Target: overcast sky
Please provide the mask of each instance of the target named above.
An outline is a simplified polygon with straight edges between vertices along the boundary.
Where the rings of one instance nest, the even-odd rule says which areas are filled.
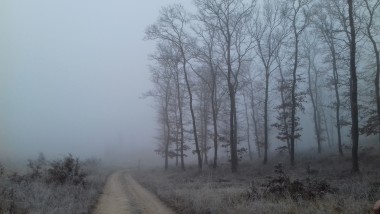
[[[43,152],[53,155],[62,155],[69,152],[79,155],[103,155],[105,151],[116,147],[125,149],[127,153],[136,150],[148,150],[153,152],[156,121],[156,116],[150,100],[140,99],[141,95],[151,88],[148,56],[154,49],[154,41],[143,41],[145,28],[156,21],[161,6],[180,1],[176,0],[55,0],[2,0],[0,4],[0,151],[2,157],[16,154],[23,157]]]

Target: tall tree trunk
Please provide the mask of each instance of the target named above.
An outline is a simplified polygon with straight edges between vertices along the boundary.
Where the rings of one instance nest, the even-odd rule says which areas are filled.
[[[377,68],[375,80],[375,92],[376,100],[377,110],[377,114],[378,124],[377,124],[379,129],[378,132],[378,140],[380,144],[380,88],[379,84],[380,68],[380,64],[379,51],[376,51],[376,58]]]
[[[230,36],[227,40],[227,80],[229,93],[230,103],[230,142],[231,164],[231,170],[233,173],[237,172],[238,166],[237,145],[237,139],[236,132],[237,134],[236,119],[236,100],[235,81],[233,84],[232,79],[232,73],[231,50],[231,39]]]
[[[375,98],[377,109],[377,119],[379,143],[380,143],[380,90],[379,86],[380,72],[380,55],[377,44],[372,34],[371,29],[371,28],[373,24],[374,10],[379,6],[374,6],[372,11],[369,6],[368,1],[365,1],[367,8],[367,9],[370,14],[370,21],[367,25],[367,35],[371,42],[374,50],[376,62],[376,74],[374,82],[375,84]]]
[[[198,167],[199,171],[202,171],[202,161],[201,152],[199,146],[197,131],[196,126],[195,114],[193,108],[193,101],[192,94],[190,86],[186,69],[186,62],[185,59],[183,65],[185,80],[189,95],[189,103],[192,121],[193,131],[194,138],[196,150],[196,152],[198,159]]]
[[[200,117],[199,124],[199,129],[200,133],[199,134],[201,154],[202,160],[204,164],[205,158],[205,151],[204,130],[204,119],[205,115],[204,108],[204,102],[205,102],[204,98],[203,91],[200,92],[199,100],[198,105],[199,103],[199,119]]]
[[[288,131],[289,129],[288,124],[287,117],[285,117],[286,113],[286,108],[288,108],[284,105],[286,101],[284,95],[284,85],[285,81],[280,62],[278,62],[279,64],[279,69],[281,80],[281,86],[280,86],[282,90],[280,90],[281,100],[283,106],[282,107],[283,120],[284,127],[285,131],[285,136],[287,136],[286,141],[289,154],[291,157],[291,149],[289,135]]]
[[[313,116],[315,131],[317,139],[318,153],[321,153],[321,145],[320,132],[320,128],[317,113],[317,105],[313,92],[311,80],[311,57],[309,54],[308,59],[308,75],[309,93],[312,102],[313,110]],[[317,88],[314,89],[317,90]]]
[[[329,129],[327,121],[325,109],[324,111],[323,107],[321,107],[321,113],[324,125],[326,132],[327,138],[327,142],[330,149],[332,145],[332,142]]]
[[[351,38],[350,43],[350,84],[351,111],[352,125],[351,129],[352,147],[352,173],[359,173],[359,168],[358,145],[359,143],[358,114],[357,87],[356,59],[356,34],[354,21],[353,4],[353,0],[347,0],[348,4],[349,19],[350,33]]]
[[[246,101],[246,97],[244,93],[243,96],[244,102],[245,112],[247,127],[247,138],[248,152],[250,160],[251,161],[253,160],[251,148],[250,141],[250,127],[249,118],[248,109]]]
[[[265,92],[264,111],[264,157],[263,164],[267,164],[268,158],[268,103],[269,79],[269,67],[266,67],[265,82]]]
[[[203,103],[203,113],[204,111],[203,120],[203,141],[204,145],[203,147],[204,157],[203,162],[204,160],[204,164],[208,165],[208,150],[207,146],[208,132],[208,109],[209,111],[208,105],[208,101],[205,95],[205,99]]]
[[[236,135],[235,137],[236,131],[236,109],[235,96],[234,89],[232,92],[230,89],[230,103],[231,107],[230,118],[230,143],[231,163],[231,169],[233,173],[237,172],[238,165],[237,146]]]
[[[314,60],[313,61],[314,78],[314,82],[315,94],[316,112],[316,116],[319,134],[319,140],[322,144],[322,135],[323,131],[322,126],[322,116],[323,108],[320,102],[319,94],[318,77],[318,71],[316,68]],[[327,133],[327,130],[326,131]],[[328,136],[328,133],[327,134]]]
[[[165,102],[165,110],[164,108],[165,114],[165,124],[166,128],[165,145],[165,170],[169,169],[168,168],[168,156],[169,152],[170,134],[169,116],[168,110],[169,96],[167,92]]]
[[[211,106],[212,104],[212,114],[213,122],[214,134],[213,138],[214,146],[214,155],[213,168],[215,169],[217,166],[218,148],[218,138],[217,121],[216,96],[216,81],[214,76],[213,79],[213,86],[211,99],[212,101]]]
[[[335,111],[336,123],[335,121],[337,131],[338,145],[338,150],[340,155],[343,156],[342,143],[341,135],[340,116],[340,106],[341,106],[339,94],[339,77],[337,63],[337,55],[335,47],[335,43],[336,35],[334,35],[334,31],[332,28],[331,24],[329,25],[325,25],[328,27],[321,27],[321,32],[326,43],[329,47],[332,59],[333,78],[333,82],[335,94],[335,98],[336,104]],[[331,133],[333,137],[333,126],[331,126]]]
[[[251,90],[251,95],[250,97],[251,101],[252,117],[254,127],[255,137],[255,141],[258,154],[258,157],[261,158],[261,152],[260,143],[260,139],[258,131],[258,122],[256,118],[256,113],[255,115],[256,109],[255,111],[256,106],[254,104],[254,100],[253,93]],[[251,81],[251,85],[252,87],[252,83]]]
[[[176,75],[177,98],[179,114],[180,133],[180,152],[181,168],[184,172],[185,171],[184,154],[184,136],[183,119],[182,104],[182,100],[180,92],[180,91],[179,73],[177,70]]]
[[[192,92],[191,90],[186,67],[187,60],[186,60],[184,51],[181,47],[181,52],[183,59],[183,68],[185,80],[189,96],[189,104],[191,115],[192,120],[193,132],[196,150],[196,152],[198,160],[198,167],[199,171],[202,171],[202,157],[201,152],[199,146],[198,136],[196,126],[195,114],[193,108],[193,101]]]
[[[341,136],[340,114],[340,106],[341,106],[339,94],[339,78],[337,66],[337,62],[336,55],[335,46],[332,40],[330,47],[332,56],[333,69],[334,85],[334,86],[336,101],[336,123],[338,142],[338,147],[339,153],[342,157],[343,153]]]
[[[298,44],[299,42],[298,37],[298,33],[296,32],[295,21],[294,19],[294,24],[295,42],[294,65],[292,75],[291,99],[292,100],[291,113],[291,129],[290,144],[291,148],[290,149],[290,157],[291,165],[294,166],[295,162],[295,140],[296,112],[296,88],[298,61]]]
[[[380,88],[379,84],[380,68],[380,60],[379,51],[375,48],[377,69],[376,68],[375,86],[375,92],[377,109],[378,129],[378,140],[380,144]],[[375,42],[374,44],[376,44]]]
[[[178,121],[177,108],[175,111],[175,115],[176,129],[175,138],[176,150],[175,154],[176,152],[176,167],[178,167],[179,163],[179,125]]]
[[[234,110],[233,108],[234,116],[234,147],[234,160],[236,161],[235,166],[236,164],[236,171],[237,173],[238,163],[239,159],[238,158],[237,148],[238,140],[238,135],[237,130],[238,132],[237,114],[236,99],[236,93],[235,93],[233,101],[234,101]],[[234,91],[236,92],[236,88]]]

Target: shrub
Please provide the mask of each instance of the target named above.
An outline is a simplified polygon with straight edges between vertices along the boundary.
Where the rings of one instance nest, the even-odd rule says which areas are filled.
[[[264,196],[273,196],[276,198],[285,198],[289,196],[294,200],[303,199],[308,200],[312,200],[318,198],[322,198],[325,194],[330,193],[334,193],[338,190],[332,187],[324,180],[312,180],[308,178],[301,180],[297,179],[292,182],[288,175],[284,172],[282,164],[275,165],[275,172],[278,177],[271,178],[268,183],[264,184],[265,189]]]
[[[70,153],[69,155],[63,158],[62,160],[54,161],[50,164],[50,168],[47,170],[48,174],[46,179],[47,183],[64,184],[83,185],[83,187],[86,183],[86,178],[87,174],[81,170],[81,166],[78,158],[74,159],[72,155]]]
[[[0,213],[12,213],[16,214],[33,213],[53,213],[60,214],[71,213],[75,214],[86,213],[90,214],[103,187],[109,170],[104,170],[100,164],[100,160],[94,160],[81,162],[70,154],[61,159],[55,161],[47,162],[42,153],[38,158],[34,160],[28,160],[27,166],[29,170],[24,174],[15,172],[0,176]]]
[[[28,159],[28,163],[27,165],[28,167],[31,171],[29,175],[31,179],[36,179],[41,178],[44,170],[47,165],[47,162],[45,157],[43,153],[40,153],[37,159],[35,160]]]
[[[5,171],[5,169],[1,163],[0,164],[0,177],[2,177]]]
[[[260,195],[258,190],[255,185],[254,181],[251,181],[248,191],[245,194],[246,198],[252,200],[256,200],[262,197]]]
[[[9,181],[11,181],[13,183],[17,184],[21,184],[23,182],[28,182],[31,180],[27,178],[29,176],[22,175],[18,174],[20,173],[14,172],[8,176]]]

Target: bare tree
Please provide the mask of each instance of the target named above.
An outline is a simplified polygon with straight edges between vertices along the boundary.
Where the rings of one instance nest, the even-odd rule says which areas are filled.
[[[175,78],[177,94],[177,102],[179,117],[178,125],[176,126],[179,126],[180,134],[180,148],[181,166],[182,170],[185,170],[184,157],[184,152],[185,148],[184,141],[184,131],[183,112],[183,94],[181,88],[180,80],[179,75],[180,72],[176,68]],[[178,68],[178,66],[175,67]]]
[[[293,166],[295,162],[294,158],[295,148],[295,136],[297,123],[296,118],[296,111],[298,103],[296,91],[297,87],[297,82],[298,76],[297,72],[299,65],[299,40],[301,35],[306,28],[310,24],[311,11],[309,7],[311,0],[293,0],[287,5],[288,9],[284,11],[285,15],[291,23],[292,33],[294,45],[293,60],[293,64],[291,90],[291,117],[290,115],[291,120],[290,145],[290,161]]]
[[[300,118],[297,115],[295,118],[295,131],[293,135],[291,135],[291,123],[292,101],[292,79],[285,77],[287,76],[291,76],[291,70],[284,69],[283,62],[286,58],[284,53],[279,53],[276,57],[276,61],[278,66],[279,76],[277,79],[277,90],[279,91],[281,100],[279,104],[274,107],[278,112],[278,116],[276,116],[277,121],[271,125],[278,129],[277,139],[286,142],[286,146],[280,146],[275,149],[282,153],[286,149],[291,157],[291,138],[297,139],[301,136],[300,132],[302,128],[299,123]],[[302,101],[304,96],[304,92],[296,93],[296,101]],[[298,104],[296,109],[303,110],[303,106],[300,104]]]
[[[161,40],[166,41],[172,44],[173,48],[176,48],[181,59],[182,68],[189,98],[189,105],[191,114],[193,130],[194,139],[196,148],[195,151],[197,155],[198,159],[198,167],[201,172],[202,168],[202,161],[201,152],[199,146],[196,125],[195,115],[193,107],[193,97],[192,92],[189,81],[188,75],[188,71],[189,49],[191,49],[192,39],[189,34],[185,32],[187,23],[189,22],[189,16],[181,5],[172,5],[174,6],[163,7],[160,13],[160,16],[157,23],[150,26],[146,29],[146,39],[157,39]]]
[[[184,89],[182,85],[182,79],[180,76],[181,71],[180,66],[180,59],[179,55],[176,50],[177,49],[172,48],[168,42],[157,43],[157,52],[150,57],[163,67],[169,69],[172,73],[173,82],[175,83],[175,92],[173,98],[177,101],[172,106],[176,109],[171,109],[170,111],[175,113],[174,118],[175,116],[176,126],[175,140],[177,148],[176,149],[176,162],[179,156],[180,157],[182,170],[185,170],[185,166],[184,159],[185,156],[184,151],[190,148],[184,144],[184,132],[183,109]],[[177,154],[179,150],[180,154]]]
[[[245,115],[247,126],[246,130],[247,140],[247,144],[249,157],[251,161],[253,160],[252,151],[250,141],[250,122],[249,118],[248,107],[246,99],[246,96],[244,92],[243,95],[243,99],[244,105]]]
[[[255,1],[247,2],[243,0],[231,0],[227,1],[223,0],[193,0],[198,9],[198,12],[208,19],[210,24],[216,31],[220,40],[220,49],[224,58],[224,67],[220,69],[224,71],[227,82],[230,101],[230,136],[231,168],[232,172],[237,172],[238,166],[238,162],[237,145],[238,141],[236,99],[236,95],[239,83],[239,78],[243,64],[249,62],[249,53],[253,46],[252,42],[248,35],[248,28],[254,11]]]
[[[289,31],[288,27],[281,16],[281,5],[277,4],[268,0],[265,0],[262,11],[258,16],[255,21],[255,26],[254,30],[252,34],[256,42],[256,46],[255,50],[264,68],[265,84],[264,117],[264,158],[263,163],[266,164],[268,157],[268,114],[269,92],[269,87],[270,77],[273,71],[275,71],[277,67],[272,67],[276,60],[276,54],[278,54],[282,44]]]
[[[359,137],[358,116],[358,112],[357,83],[356,60],[356,32],[354,20],[354,9],[353,0],[347,0],[348,6],[349,21],[350,35],[350,89],[351,111],[351,116],[352,124],[351,128],[352,148],[352,173],[358,173],[359,171],[358,151]]]
[[[164,167],[166,171],[168,168],[168,160],[170,155],[169,151],[169,147],[171,142],[170,131],[171,128],[169,118],[169,108],[171,96],[172,80],[171,73],[167,67],[156,66],[158,67],[151,67],[152,76],[152,80],[155,86],[155,90],[150,91],[144,96],[150,96],[155,98],[160,105],[159,114],[159,120],[162,124],[162,138],[160,138],[161,144],[159,144],[159,148],[155,150],[157,154],[161,154],[164,158]]]
[[[206,69],[199,69],[200,71],[206,71],[204,72],[198,72],[197,73],[198,69],[193,69],[193,70],[197,75],[208,87],[210,91],[211,99],[211,104],[213,132],[214,155],[213,162],[213,166],[214,170],[217,166],[218,154],[218,123],[217,125],[219,108],[218,107],[218,89],[217,85],[218,77],[218,61],[216,51],[216,31],[214,27],[210,24],[205,14],[197,14],[196,19],[199,23],[192,28],[198,37],[198,40],[200,44],[197,50],[196,55],[199,62],[201,66],[205,65]]]
[[[199,121],[199,131],[198,135],[199,135],[201,151],[204,164],[208,165],[208,151],[210,148],[208,145],[208,138],[209,132],[208,130],[209,118],[210,102],[211,104],[209,92],[210,93],[208,89],[207,82],[201,81],[197,83],[198,86],[196,91],[195,89],[195,94],[197,95],[199,102],[198,101],[199,107],[198,106],[199,117],[198,115]]]
[[[376,108],[377,112],[375,123],[370,125],[371,128],[367,128],[366,133],[371,132],[370,133],[375,131],[373,127],[373,126],[377,127],[377,130],[379,138],[379,143],[380,141],[380,89],[379,85],[380,77],[380,56],[378,44],[378,41],[375,40],[375,36],[377,32],[376,33],[375,19],[374,21],[376,11],[379,7],[380,3],[380,0],[364,0],[365,6],[367,12],[367,16],[365,20],[365,25],[366,25],[364,33],[370,41],[372,45],[374,54],[375,54],[375,64],[376,62],[375,68],[376,68],[374,84],[375,98]],[[373,121],[372,117],[369,122]]]
[[[345,35],[346,39],[341,39],[350,51],[347,61],[349,61],[349,70],[350,72],[348,85],[349,87],[349,97],[351,118],[351,122],[346,122],[347,125],[351,125],[351,134],[350,132],[352,143],[352,173],[359,173],[358,149],[359,139],[359,120],[358,97],[358,80],[356,66],[357,55],[356,46],[356,41],[357,33],[360,32],[361,24],[358,20],[357,11],[357,7],[354,5],[352,0],[337,0],[331,2],[335,18],[340,25],[340,32]],[[343,123],[341,120],[341,125]]]
[[[338,34],[340,30],[332,13],[331,6],[329,5],[331,2],[326,3],[328,4],[321,4],[318,8],[320,12],[316,15],[313,23],[317,30],[317,31],[321,36],[322,41],[328,46],[329,53],[327,57],[331,63],[333,76],[331,82],[334,88],[335,96],[335,106],[334,104],[335,112],[337,133],[338,143],[338,150],[340,155],[343,155],[342,143],[341,130],[341,124],[340,120],[341,114],[341,105],[339,87],[340,89],[340,76],[338,72],[338,54],[336,48]]]
[[[318,53],[316,39],[309,30],[304,36],[302,43],[302,51],[303,56],[307,61],[308,85],[308,92],[311,101],[313,113],[313,117],[315,133],[317,139],[318,153],[322,153],[322,128],[321,123],[320,104],[318,90],[318,76],[316,67],[315,62],[317,55],[317,51]],[[312,70],[314,73],[314,75],[311,74]]]
[[[261,118],[259,113],[259,109],[261,109],[260,103],[261,101],[260,96],[262,88],[262,85],[258,84],[261,82],[257,82],[257,84],[254,84],[254,80],[250,71],[247,81],[249,82],[248,89],[249,98],[250,102],[251,116],[253,124],[255,138],[254,139],[256,146],[258,157],[261,158],[261,148],[263,144],[263,140],[262,138],[263,132],[261,128],[263,123],[260,119]]]

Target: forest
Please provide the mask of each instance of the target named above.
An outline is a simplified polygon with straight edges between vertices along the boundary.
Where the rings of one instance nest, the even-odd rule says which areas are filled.
[[[379,0],[354,1],[350,0],[281,0],[277,1],[213,0],[194,0],[192,9],[176,3],[162,8],[156,22],[146,27],[145,39],[155,41],[156,49],[150,56],[151,80],[154,86],[145,96],[154,99],[159,133],[156,137],[157,146],[154,152],[163,158],[165,171],[154,170],[136,173],[141,183],[179,213],[364,213],[379,212],[379,202],[373,206],[380,196],[377,168],[380,160],[378,155],[380,139],[380,99],[379,82],[380,68],[379,47],[380,19]]]
[[[74,213],[107,214],[111,213],[180,214],[234,214],[238,213],[281,214],[337,214],[380,213],[380,0],[198,0],[186,1],[166,0],[145,2],[139,1],[9,1],[4,2],[5,13],[1,13],[0,26],[5,31],[0,36],[0,107],[0,213]]]
[[[341,155],[352,155],[351,173],[359,173],[359,136],[362,142],[370,135],[379,136],[380,122],[379,77],[380,72],[379,45],[379,0],[352,1],[338,0],[249,1],[239,0],[220,1],[216,0],[194,0],[194,10],[187,10],[179,4],[170,5],[162,8],[156,22],[146,28],[145,39],[155,41],[156,49],[149,57],[151,61],[151,80],[155,87],[144,95],[154,99],[160,128],[155,152],[163,157],[165,170],[172,159],[182,170],[186,169],[186,156],[195,155],[199,171],[209,165],[215,168],[220,164],[220,157],[227,156],[233,173],[238,171],[241,158],[252,160],[255,155],[266,165],[274,153],[287,153],[291,166],[297,163],[297,147],[312,147],[314,152],[319,154],[328,151]],[[302,140],[304,135],[311,135],[311,141]],[[302,132],[305,127],[310,127],[311,133]]]

